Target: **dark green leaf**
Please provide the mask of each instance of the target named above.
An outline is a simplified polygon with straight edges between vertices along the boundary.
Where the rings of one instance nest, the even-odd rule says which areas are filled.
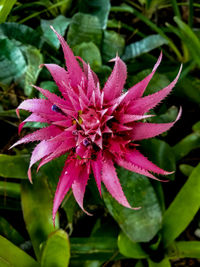
[[[26,62],[24,57],[20,49],[16,46],[15,46],[13,42],[8,39],[0,39],[0,70],[1,68],[0,77],[0,83],[7,85],[8,85],[13,81],[20,77],[26,70]]]
[[[97,16],[100,22],[102,29],[106,29],[108,18],[108,17],[110,10],[110,0],[82,0],[80,3],[80,12],[87,13],[91,15]]]
[[[102,32],[100,23],[97,17],[87,14],[80,13],[76,13],[73,17],[70,25],[67,37],[67,40],[70,46],[72,47],[83,42],[91,42],[95,43],[98,47],[100,47],[102,36]]]
[[[168,41],[160,35],[158,34],[154,34],[156,35],[151,35],[143,39],[142,40],[131,44],[126,47],[125,52],[122,58],[124,59],[122,60],[128,60],[136,57],[142,55],[140,54],[146,53],[165,44],[168,44]]]
[[[129,258],[140,259],[147,258],[147,254],[143,251],[139,243],[133,242],[122,232],[121,232],[118,238],[118,245],[120,253]]]
[[[56,220],[56,227],[54,227],[52,217],[52,211],[53,201],[50,189],[45,175],[41,171],[37,175],[33,180],[33,184],[30,184],[30,182],[26,181],[22,183],[21,198],[22,196],[22,206],[23,214],[27,229],[32,242],[35,253],[39,260],[41,255],[40,247],[41,243],[47,240],[49,234],[55,231],[58,227],[58,217]]]
[[[39,267],[39,264],[31,257],[23,251],[6,239],[4,237],[0,236],[0,248],[1,246],[0,253],[0,266],[5,267],[3,266],[22,267]]]
[[[50,45],[52,45],[56,48],[58,49],[60,47],[60,43],[56,35],[52,30],[50,27],[50,25],[54,27],[57,32],[61,35],[64,36],[66,30],[70,23],[70,19],[63,16],[64,15],[59,15],[59,16],[52,20],[46,20],[42,19],[41,22],[41,27],[43,31],[44,36]]]
[[[47,241],[46,242],[43,249],[41,259],[41,267],[67,267],[69,263],[70,255],[70,246],[68,236],[66,232],[61,229],[50,234]]]
[[[161,222],[162,218],[161,211],[155,192],[149,180],[145,177],[141,175],[128,171],[124,169],[120,168],[118,172],[118,176],[122,185],[125,194],[130,204],[134,207],[142,207],[138,210],[132,210],[124,207],[114,200],[110,194],[103,188],[103,198],[108,209],[110,213],[113,217],[118,223],[120,227],[129,238],[132,242],[147,242],[152,239],[161,227]]]
[[[103,60],[106,62],[116,57],[117,53],[120,57],[122,55],[124,50],[125,42],[124,38],[119,34],[113,31],[104,31],[104,35],[102,47]]]
[[[192,172],[194,168],[193,166],[186,164],[181,164],[179,167],[180,171],[186,176],[189,176]]]
[[[148,266],[151,267],[171,267],[171,265],[169,259],[166,258],[164,259],[160,262],[153,262],[152,260],[148,259]]]
[[[14,178],[27,179],[27,173],[30,156],[26,155],[20,155],[12,156],[8,155],[0,154],[0,176],[8,178]]]
[[[163,243],[166,247],[175,240],[189,224],[199,209],[200,205],[200,163],[193,171],[184,185],[174,200],[164,214],[162,231],[163,239]]]

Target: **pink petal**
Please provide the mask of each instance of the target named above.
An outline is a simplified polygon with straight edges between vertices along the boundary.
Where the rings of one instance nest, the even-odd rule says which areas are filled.
[[[100,151],[97,156],[96,160],[92,160],[91,162],[91,166],[94,174],[94,176],[97,186],[98,189],[101,196],[101,181],[102,177],[101,179],[102,163],[102,155]]]
[[[10,149],[14,147],[23,143],[25,143],[37,141],[46,140],[55,136],[62,132],[59,128],[53,125],[50,125],[50,126],[43,128],[40,129],[30,134],[29,134],[22,138],[14,144],[12,145]]]
[[[180,117],[181,115],[182,109],[180,109],[179,113],[175,121],[170,123],[158,123],[160,124],[154,123],[143,123],[141,122],[135,123],[132,131],[130,134],[130,137],[135,141],[151,138],[156,136],[170,129]]]
[[[104,98],[106,102],[110,101],[117,97],[119,97],[124,87],[124,86],[127,76],[126,64],[117,56],[116,57],[116,58],[111,61],[115,61],[115,65],[113,70],[105,85],[103,89],[104,94]]]
[[[60,144],[61,143],[56,142],[44,141],[46,140],[42,141],[34,148],[32,154],[29,166],[28,175],[30,181],[32,181],[31,174],[31,167],[38,161],[44,157],[48,155],[54,151]]]
[[[132,208],[128,202],[124,194],[118,178],[116,172],[112,159],[106,155],[103,161],[102,172],[102,180],[106,187],[109,192],[112,196],[114,198],[122,205],[128,208]]]
[[[71,82],[72,87],[77,87],[85,77],[84,73],[82,72],[81,68],[78,63],[72,51],[67,44],[63,37],[57,33],[53,27],[51,25],[51,29],[54,31],[58,38],[61,44],[66,62],[66,64],[67,70],[69,74],[69,78]]]
[[[117,157],[116,156],[115,160],[118,165],[133,172],[143,175],[158,181],[166,182],[166,180],[161,180],[157,178],[150,173],[146,170],[138,166],[132,164],[132,163],[125,160],[121,158]]]
[[[177,82],[180,75],[182,68],[182,64],[181,66],[177,76],[176,77],[173,82],[171,82],[168,86],[161,90],[151,95],[146,96],[142,98],[136,100],[131,103],[130,104],[130,108],[127,109],[128,114],[129,113],[136,114],[143,114],[153,108],[170,93],[173,88]]]
[[[141,120],[154,116],[152,115],[138,115],[124,114],[120,114],[119,119],[120,123],[129,123],[135,121]]]
[[[160,168],[150,161],[142,154],[137,150],[135,149],[133,150],[127,150],[127,151],[124,155],[125,160],[133,164],[134,165],[146,170],[149,171],[159,174],[164,175],[172,174],[174,172],[168,172]]]
[[[162,59],[162,50],[160,54],[160,55],[153,69],[151,74],[150,74],[141,81],[136,84],[128,90],[128,93],[125,99],[124,98],[124,102],[130,102],[134,99],[140,98],[143,94],[150,81],[152,78],[158,67],[159,66]]]
[[[53,220],[55,223],[55,217],[58,209],[65,196],[71,187],[73,182],[76,177],[78,177],[80,170],[76,165],[76,161],[74,160],[66,160],[65,165],[64,167],[58,183],[54,199],[53,210]]]
[[[80,167],[75,167],[80,169],[79,174],[79,175],[75,177],[74,181],[72,185],[72,190],[75,198],[77,202],[81,208],[86,214],[91,215],[84,209],[83,204],[83,200],[88,179],[89,179],[89,167],[85,165],[84,165]]]
[[[44,118],[41,116],[37,114],[33,113],[28,117],[23,121],[23,122],[19,124],[18,133],[19,135],[21,131],[26,122],[36,122],[45,123],[49,123],[50,121],[48,119]]]

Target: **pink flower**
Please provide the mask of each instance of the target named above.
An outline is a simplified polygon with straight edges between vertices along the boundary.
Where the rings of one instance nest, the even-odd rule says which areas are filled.
[[[45,99],[31,99],[23,101],[18,107],[17,112],[21,109],[23,109],[33,113],[19,125],[19,133],[26,122],[44,122],[50,125],[27,135],[13,145],[12,147],[24,143],[36,141],[40,141],[33,151],[28,172],[28,176],[31,182],[31,166],[41,159],[38,169],[48,162],[68,152],[69,153],[59,180],[54,200],[53,211],[53,220],[62,201],[71,187],[75,198],[80,207],[87,213],[84,209],[83,205],[83,201],[85,190],[90,173],[93,172],[96,183],[100,194],[101,194],[101,182],[103,182],[110,194],[121,204],[126,207],[131,208],[124,194],[116,173],[114,165],[115,163],[129,170],[146,176],[158,180],[152,173],[166,175],[170,173],[158,167],[141,154],[137,148],[137,141],[154,137],[170,129],[176,121],[169,123],[163,123],[159,124],[153,123],[141,122],[152,115],[145,115],[150,110],[156,106],[159,102],[169,94],[176,83],[180,74],[181,68],[176,78],[165,88],[151,95],[142,97],[145,90],[161,61],[162,53],[150,74],[140,82],[133,86],[125,93],[122,92],[127,76],[127,71],[125,63],[117,56],[110,61],[115,62],[114,68],[103,89],[100,89],[99,81],[95,73],[91,70],[90,65],[85,63],[81,58],[76,58],[64,39],[53,29],[57,36],[62,46],[66,63],[67,71],[59,66],[54,64],[45,64],[44,66],[49,70],[59,89],[63,97],[61,97],[41,88],[33,86],[47,98]],[[77,59],[83,64],[83,71],[78,62]],[[180,111],[176,120],[180,118]]]

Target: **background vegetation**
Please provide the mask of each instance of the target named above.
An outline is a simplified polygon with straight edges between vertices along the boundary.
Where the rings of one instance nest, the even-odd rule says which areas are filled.
[[[29,267],[37,266],[50,267],[79,266],[87,267],[110,266],[162,267],[175,266],[200,266],[200,167],[199,163],[200,133],[199,109],[200,99],[200,19],[198,15],[200,11],[199,1],[187,0],[180,1],[172,0],[142,0],[134,1],[84,0],[80,1],[64,0],[8,0],[0,0],[0,120],[1,132],[0,181],[0,266]],[[167,122],[175,119],[180,106],[183,106],[183,114],[172,130],[155,139],[141,142],[143,153],[159,166],[169,171],[176,170],[175,174],[171,175],[169,184],[151,181],[146,177],[118,168],[118,174],[129,202],[142,207],[138,212],[120,206],[103,187],[103,199],[99,197],[96,187],[91,178],[86,193],[85,206],[94,216],[86,216],[77,205],[71,193],[67,195],[59,211],[54,229],[52,219],[52,203],[55,190],[65,157],[55,160],[42,168],[35,176],[33,186],[27,180],[28,164],[33,145],[22,146],[9,152],[8,148],[18,139],[17,128],[19,122],[15,110],[19,103],[26,98],[41,97],[29,84],[36,84],[57,94],[57,88],[46,70],[37,68],[42,62],[63,65],[64,61],[58,40],[48,25],[53,25],[58,32],[63,35],[75,53],[87,61],[98,75],[103,85],[113,66],[108,61],[118,53],[128,66],[128,78],[126,88],[128,88],[149,74],[162,48],[164,56],[162,63],[145,93],[150,94],[166,86],[176,75],[181,63],[183,63],[183,70],[178,83],[169,98],[156,108],[156,122]],[[25,127],[34,128],[45,126],[39,123],[27,123]],[[27,116],[25,112],[21,114],[21,120]],[[24,128],[23,135],[30,130]]]

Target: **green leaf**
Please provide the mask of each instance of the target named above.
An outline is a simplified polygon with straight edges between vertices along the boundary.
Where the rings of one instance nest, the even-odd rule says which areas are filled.
[[[0,195],[3,195],[1,196],[7,197],[20,198],[20,184],[6,181],[0,181]]]
[[[70,246],[68,236],[66,232],[64,230],[60,229],[50,234],[47,241],[46,242],[43,249],[41,259],[41,267],[67,267],[69,263],[70,255]]]
[[[4,0],[0,0],[0,23],[2,23],[6,21],[7,17],[9,14],[12,8],[13,7],[17,0],[9,0],[11,1]]]
[[[98,47],[92,42],[87,42],[89,43],[84,42],[80,44],[75,46],[73,49],[75,55],[80,56],[85,62],[90,64],[91,68],[94,69],[101,66],[102,65],[102,61],[100,52]]]
[[[7,38],[12,41],[15,41],[18,46],[20,44],[18,43],[25,45],[31,45],[35,47],[40,48],[42,47],[43,41],[40,34],[36,31],[34,30],[30,27],[26,25],[21,24],[12,22],[8,22],[6,23],[0,24],[0,38],[2,39]]]
[[[1,246],[0,253],[0,266],[5,267],[3,266],[22,267],[39,267],[39,264],[31,257],[23,251],[6,239],[4,237],[0,236],[0,248]]]
[[[13,156],[2,154],[0,154],[0,176],[8,178],[14,178],[27,179],[27,173],[29,162],[30,156],[26,155],[19,155]]]
[[[26,62],[24,57],[20,49],[16,46],[15,46],[13,42],[8,39],[0,39],[0,70],[1,68],[0,77],[0,83],[7,85],[8,85],[14,80],[15,80],[23,74],[26,70]]]
[[[125,195],[127,198],[131,206],[136,207],[142,207],[138,210],[134,210],[126,208],[121,205],[103,188],[102,193],[104,201],[108,210],[113,217],[117,222],[121,228],[131,241],[136,242],[147,242],[152,239],[161,227],[161,222],[162,218],[161,211],[155,192],[148,178],[143,176],[126,170],[122,168],[119,168],[118,173],[118,177],[120,178],[120,182],[124,190]]]
[[[41,70],[39,67],[43,62],[43,57],[39,50],[35,48],[30,46],[25,46],[27,47],[21,47],[21,49],[25,54],[25,55],[27,62],[27,66],[26,71],[22,77],[20,77],[20,83],[22,86],[24,90],[24,94],[27,96],[31,96],[32,95],[34,90],[35,90],[32,85],[33,84],[35,84],[37,80],[37,78]]]
[[[97,16],[100,22],[102,29],[106,29],[108,18],[110,10],[110,0],[82,0],[80,3],[80,12],[85,13],[87,13],[91,15]]]
[[[192,130],[195,132],[200,132],[200,121],[196,122],[192,127]]]
[[[68,31],[67,40],[68,44],[72,47],[83,42],[91,42],[95,43],[98,47],[100,47],[102,36],[102,32],[100,23],[97,17],[87,14],[80,13],[76,13],[72,18],[72,20]]]
[[[41,254],[40,247],[41,243],[47,240],[49,234],[55,231],[58,227],[58,220],[56,220],[56,225],[54,228],[52,217],[52,211],[53,201],[50,189],[45,175],[41,171],[37,175],[33,180],[33,184],[29,184],[31,183],[25,180],[22,184],[21,193],[23,214],[26,225],[27,230],[31,239],[33,246],[37,259],[40,259]]]
[[[196,149],[200,147],[200,133],[198,132],[196,132],[189,135],[184,138],[173,147],[173,149],[176,160],[179,160],[184,157],[194,149]]]
[[[186,176],[189,176],[192,172],[194,169],[194,167],[190,165],[186,164],[181,164],[179,167],[180,171]]]
[[[131,44],[126,47],[125,52],[122,58],[123,60],[127,60],[132,59],[136,57],[141,55],[141,54],[149,52],[154,49],[159,47],[165,44],[168,44],[168,41],[160,35],[158,34],[154,34],[156,35],[150,35],[142,40]]]
[[[170,245],[168,249],[167,247],[167,255],[170,259],[185,258],[195,258],[199,259],[200,257],[200,242],[198,241],[178,241],[180,242],[175,242]]]
[[[166,258],[164,259],[160,262],[153,262],[152,260],[148,259],[148,266],[151,267],[171,267],[171,265],[169,259]]]
[[[147,254],[143,251],[139,243],[133,242],[122,232],[121,232],[118,237],[118,245],[120,253],[129,258],[140,259],[142,259],[147,258]]]
[[[113,31],[104,31],[104,36],[102,46],[102,50],[103,60],[106,62],[116,57],[116,53],[117,54],[120,56],[123,54],[124,50],[125,43],[125,39],[119,34]]]
[[[82,260],[107,260],[109,259],[118,252],[117,244],[117,240],[116,238],[104,237],[100,237],[80,238],[72,238],[74,237],[70,238],[71,250],[71,259]]]
[[[195,215],[199,209],[200,205],[200,163],[193,171],[184,185],[174,200],[164,214],[162,231],[163,241],[164,246],[167,246],[175,240],[184,230],[192,220]]]
[[[44,81],[40,83],[40,87],[47,90],[60,96],[60,92],[55,82],[51,81]],[[39,93],[39,97],[41,98],[45,98],[42,93]]]
[[[193,58],[200,67],[200,41],[199,39],[191,28],[186,24],[179,18],[178,17],[174,17],[174,19],[178,26],[181,31],[181,34],[182,40],[184,43],[188,48]]]
[[[50,27],[51,24],[60,35],[64,36],[66,30],[70,23],[71,19],[64,17],[66,16],[60,15],[59,16],[52,20],[46,20],[42,19],[41,22],[41,26],[44,36],[49,44],[53,46],[58,49],[60,47],[60,43],[56,35],[52,30]]]
[[[0,217],[0,234],[9,240],[17,245],[19,245],[24,242],[25,242],[24,238],[19,233],[7,220],[2,217]]]

